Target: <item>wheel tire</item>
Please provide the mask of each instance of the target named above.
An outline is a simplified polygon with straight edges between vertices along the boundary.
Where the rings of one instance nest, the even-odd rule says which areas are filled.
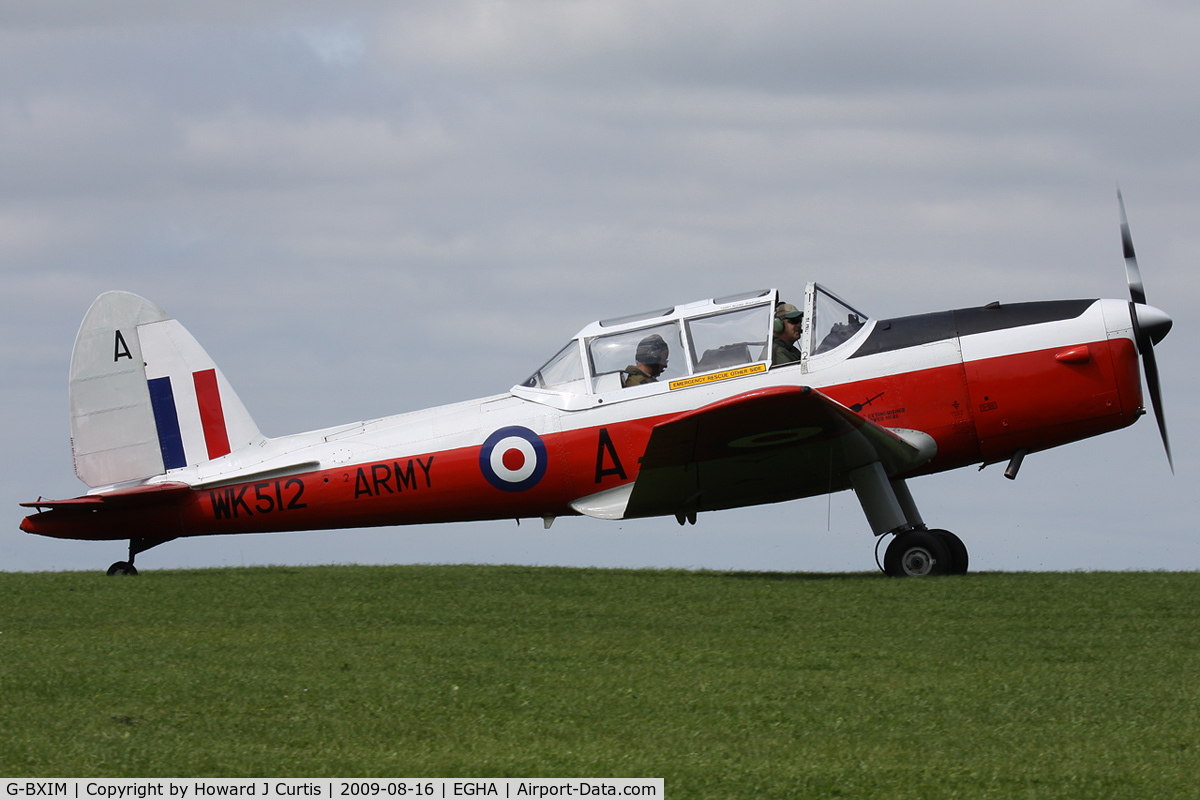
[[[952,566],[948,574],[962,575],[967,573],[969,560],[966,546],[958,536],[947,530],[937,529],[930,532],[941,538],[949,550],[951,555]]]
[[[106,574],[109,576],[135,576],[139,574],[131,562],[119,561],[111,565],[108,569]]]
[[[943,538],[929,531],[917,530],[900,534],[890,543],[885,554],[884,567],[886,574],[892,577],[921,577],[950,574],[954,564],[950,550]]]

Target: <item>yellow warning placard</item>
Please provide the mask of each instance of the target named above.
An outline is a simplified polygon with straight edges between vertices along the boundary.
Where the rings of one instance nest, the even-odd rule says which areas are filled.
[[[716,382],[767,371],[767,366],[764,362],[756,364],[724,371],[677,380],[670,382],[669,386],[671,390]]]

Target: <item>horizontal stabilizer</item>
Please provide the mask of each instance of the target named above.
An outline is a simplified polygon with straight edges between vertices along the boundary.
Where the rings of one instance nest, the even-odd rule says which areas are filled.
[[[184,483],[171,482],[152,484],[107,492],[103,494],[88,495],[62,500],[45,500],[40,498],[36,501],[19,503],[23,507],[41,509],[73,509],[83,511],[95,510],[100,507],[128,507],[142,505],[151,505],[166,502],[180,495],[192,491],[192,487]]]

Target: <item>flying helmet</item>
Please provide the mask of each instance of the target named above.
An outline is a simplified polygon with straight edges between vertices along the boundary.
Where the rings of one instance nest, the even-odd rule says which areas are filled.
[[[652,334],[641,340],[636,351],[636,360],[640,363],[665,367],[667,364],[669,348],[664,339],[659,334]]]

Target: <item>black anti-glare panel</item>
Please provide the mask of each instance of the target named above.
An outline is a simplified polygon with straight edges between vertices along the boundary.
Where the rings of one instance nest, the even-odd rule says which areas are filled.
[[[1074,319],[1083,314],[1096,300],[1078,300],[1047,301],[988,306],[904,317],[878,321],[873,331],[851,358],[892,351],[962,336],[1068,319]]]

